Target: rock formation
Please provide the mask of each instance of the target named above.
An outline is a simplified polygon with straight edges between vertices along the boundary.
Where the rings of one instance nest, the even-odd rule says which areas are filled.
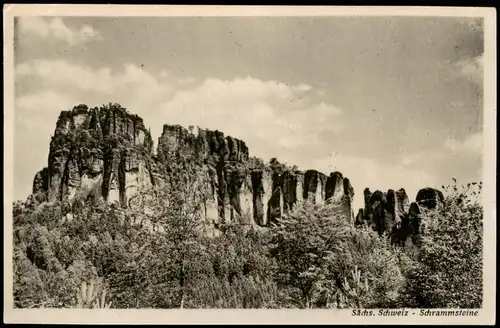
[[[178,125],[164,125],[162,135],[158,138],[157,154],[153,154],[152,139],[141,118],[131,114],[116,104],[90,109],[82,104],[60,114],[50,146],[48,166],[36,174],[33,184],[33,195],[46,195],[49,200],[69,200],[94,194],[110,202],[118,202],[123,206],[135,207],[143,205],[145,194],[156,186],[166,185],[170,175],[189,167],[197,172],[197,190],[203,190],[203,206],[205,219],[212,224],[229,223],[266,226],[289,211],[297,201],[308,199],[320,204],[327,202],[337,204],[347,215],[352,216],[351,206],[354,192],[349,180],[336,171],[328,176],[315,170],[300,171],[282,164],[273,158],[267,165],[262,160],[249,156],[249,150],[243,141],[223,134],[219,131],[206,130],[191,126],[187,129]]]
[[[420,245],[419,237],[421,233],[421,222],[427,212],[431,210],[437,210],[444,206],[444,196],[442,192],[436,189],[427,187],[418,191],[415,202],[411,203],[408,213],[406,216],[406,220],[401,228],[399,235],[399,239],[400,243],[408,243],[409,241],[416,246]]]
[[[141,191],[151,187],[153,183],[151,172],[152,158],[152,141],[149,133],[146,129],[141,118],[135,115],[131,115],[117,105],[112,105],[99,108],[88,109],[86,105],[80,105],[69,111],[62,111],[56,125],[55,133],[51,140],[48,162],[48,166],[36,174],[33,185],[33,193],[46,192],[49,200],[58,199],[66,199],[70,200],[76,197],[87,197],[91,192],[96,192],[109,201],[116,201],[126,204]]]
[[[436,189],[432,188],[425,188],[420,190],[419,190],[416,197],[416,202],[418,205],[428,209],[435,209],[440,207],[444,201],[444,196],[442,192]]]
[[[330,203],[338,206],[339,212],[350,218],[356,225],[367,224],[380,234],[387,233],[398,243],[405,243],[410,240],[417,244],[421,220],[426,211],[440,207],[444,199],[442,192],[432,188],[421,189],[411,205],[404,189],[372,192],[367,188],[363,191],[365,206],[354,216],[352,209],[354,191],[349,180],[338,171],[326,175],[313,169],[304,171],[281,164],[274,158],[267,164],[257,158],[249,156],[249,150],[244,141],[225,135],[219,131],[206,130],[191,126],[187,129],[181,126],[165,124],[158,140],[157,153],[153,154],[153,144],[150,133],[145,127],[142,119],[116,104],[100,107],[90,109],[84,105],[79,105],[68,111],[61,112],[50,145],[48,165],[35,175],[33,183],[33,193],[28,200],[35,203],[54,200],[84,199],[89,196],[100,197],[109,202],[117,202],[125,207],[141,207],[147,210],[146,204],[151,191],[158,187],[168,186],[168,181],[180,172],[195,172],[192,188],[202,195],[200,202],[206,222],[213,227],[229,223],[264,226],[271,224],[288,212],[298,201],[308,200],[320,204]]]
[[[419,190],[416,197],[416,201],[410,204],[406,191],[402,188],[396,191],[390,189],[386,192],[379,191],[371,192],[367,187],[364,191],[365,207],[359,210],[355,220],[357,225],[366,224],[370,226],[380,234],[386,233],[393,238],[393,241],[400,243],[405,243],[410,237],[414,242],[420,231],[420,223],[426,211],[430,210],[437,209],[441,206],[444,200],[444,196],[439,190],[432,188],[426,188]]]

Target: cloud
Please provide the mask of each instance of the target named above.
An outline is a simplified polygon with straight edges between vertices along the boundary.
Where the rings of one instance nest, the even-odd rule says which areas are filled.
[[[300,83],[302,84],[297,85],[294,89],[301,92],[305,92],[309,91],[313,89],[312,86],[306,84]]]
[[[448,138],[444,143],[444,147],[454,153],[465,153],[482,154],[483,144],[483,137],[482,133],[474,133],[465,138],[464,140],[460,141],[452,138]]]
[[[63,60],[35,60],[30,63],[24,63],[17,66],[15,70],[16,77],[34,77],[47,85],[54,86],[74,86],[83,91],[88,91],[103,92],[107,93],[111,92],[112,78],[110,69],[106,68],[101,68],[94,71],[91,67],[71,64]]]
[[[306,93],[313,88],[305,85],[291,86],[275,81],[264,81],[250,77],[225,81],[214,79],[207,79],[193,88],[177,91],[172,98],[162,104],[158,110],[159,114],[164,113],[170,122],[183,125],[198,125],[202,127],[221,130],[228,134],[245,140],[251,150],[255,150],[255,155],[269,159],[275,154],[296,149],[304,145],[314,146],[319,143],[321,131],[340,131],[342,126],[338,118],[342,111],[332,104],[310,97]]]
[[[483,18],[471,17],[464,17],[460,19],[459,18],[458,22],[466,26],[472,31],[482,33],[484,30],[484,25]]]
[[[48,153],[48,143],[55,130],[55,123],[61,111],[70,109],[77,104],[82,103],[83,98],[51,90],[38,90],[38,91],[17,97],[15,101],[15,111],[14,115],[15,121],[15,140],[16,144],[20,143],[19,147],[16,146],[16,156],[22,155],[22,162],[37,164],[41,166],[46,162]],[[34,151],[44,155],[40,158],[36,157],[32,157]]]
[[[290,85],[276,81],[264,81],[250,76],[225,80],[210,78],[202,80],[194,78],[179,78],[166,71],[151,72],[131,63],[124,65],[121,70],[76,64],[62,60],[34,60],[16,66],[16,86],[18,91],[16,101],[16,121],[24,131],[37,131],[37,135],[48,135],[52,133],[59,113],[81,103],[96,107],[104,103],[116,102],[144,118],[146,125],[150,126],[155,141],[161,132],[163,124],[197,125],[203,128],[216,129],[246,142],[252,154],[267,160],[290,153],[300,152],[304,147],[312,150],[323,147],[322,132],[337,133],[343,129],[342,110],[317,95],[312,86],[306,84]],[[39,142],[31,139],[29,145],[19,147],[21,155],[28,161],[30,147],[49,148],[45,140]],[[37,165],[33,164],[33,175],[45,159]],[[29,89],[21,87],[29,84]]]
[[[52,90],[42,90],[21,96],[16,99],[16,115],[21,113],[28,118],[39,116],[44,116],[55,113],[59,114],[60,111],[76,105],[77,99],[68,95]]]
[[[433,148],[427,148],[409,153],[403,153],[396,159],[394,163],[388,163],[371,169],[379,176],[379,184],[383,186],[385,181],[397,180],[406,181],[403,186],[407,191],[412,190],[415,192],[420,188],[427,186],[437,188],[443,185],[450,185],[452,177],[456,178],[459,183],[466,183],[474,181],[481,181],[483,177],[482,166],[483,135],[480,132],[471,134],[464,138],[459,140],[450,137]],[[374,180],[366,176],[362,178],[369,182]],[[389,177],[393,174],[393,178]]]
[[[436,186],[446,185],[451,182],[451,176],[465,183],[482,179],[483,135],[480,131],[469,135],[461,139],[450,137],[445,140],[432,149],[427,148],[415,152],[402,154],[399,160],[401,166],[410,170],[419,170],[425,172],[432,172],[435,177]]]
[[[456,69],[457,69],[457,73],[461,76],[466,78],[478,85],[483,85],[484,63],[484,56],[483,54],[473,58],[463,59],[454,64]]]
[[[41,82],[54,87],[69,86],[73,86],[82,91],[88,91],[104,93],[113,93],[115,88],[129,87],[132,85],[138,86],[142,84],[148,86],[148,88],[157,86],[156,79],[141,69],[131,64],[124,64],[124,72],[117,73],[113,73],[109,68],[105,67],[94,69],[90,66],[73,64],[63,60],[35,60],[30,63],[24,63],[17,66],[15,72],[17,77],[35,77]]]
[[[124,64],[122,72],[113,72],[110,68],[102,67],[95,69],[89,66],[75,64],[62,60],[34,60],[28,63],[19,64],[15,70],[16,78],[18,82],[26,78],[35,83],[71,94],[80,94],[85,93],[90,101],[97,100],[98,104],[110,102],[125,103],[133,107],[158,102],[164,97],[172,94],[176,81],[163,70],[156,76],[131,63]],[[186,83],[182,79],[178,83]]]
[[[20,80],[24,77],[28,77],[40,85],[67,94],[86,94],[89,100],[97,103],[118,102],[143,116],[147,123],[151,122],[153,134],[159,135],[162,123],[180,124],[185,126],[198,125],[203,128],[219,129],[234,136],[247,139],[257,147],[265,140],[274,140],[277,147],[291,148],[306,143],[315,143],[322,131],[340,132],[343,128],[338,117],[343,112],[334,105],[324,101],[318,96],[308,92],[314,88],[305,84],[293,86],[275,81],[263,81],[249,76],[230,80],[223,80],[211,78],[200,81],[193,78],[177,78],[165,70],[155,74],[130,63],[123,66],[123,70],[117,72],[105,67],[97,68],[74,64],[61,60],[36,60],[16,66],[16,77]]]
[[[426,167],[405,167],[396,161],[392,162],[380,161],[374,158],[355,156],[340,153],[333,156],[318,157],[306,164],[309,159],[298,156],[292,160],[301,161],[308,166],[313,167],[326,173],[334,171],[339,171],[350,180],[355,192],[353,207],[354,211],[364,206],[363,190],[369,187],[371,191],[380,190],[385,192],[389,189],[396,190],[400,188],[404,188],[408,195],[410,201],[414,200],[418,191],[422,188],[427,187],[437,187],[439,186],[437,177],[428,171]]]
[[[19,17],[19,25],[20,31],[23,35],[28,36],[37,37],[43,39],[52,39],[65,42],[72,46],[83,43],[96,40],[102,40],[101,34],[90,26],[88,25],[83,25],[78,29],[70,27],[59,17],[52,18],[34,17]]]
[[[332,153],[332,138],[342,138],[341,131],[346,128],[344,118],[346,112],[325,99],[315,88],[306,84],[290,85],[277,81],[265,81],[249,76],[226,80],[211,78],[201,80],[193,77],[181,78],[165,70],[151,72],[131,63],[126,64],[119,70],[81,65],[61,60],[34,60],[16,66],[16,85],[20,86],[28,80],[29,89],[19,87],[16,100],[16,161],[22,162],[23,178],[19,181],[26,185],[26,195],[31,187],[31,176],[46,164],[49,136],[53,133],[56,120],[61,110],[67,110],[80,103],[95,106],[110,102],[117,102],[144,118],[146,126],[150,126],[155,141],[161,132],[163,124],[197,125],[203,128],[216,129],[246,142],[252,155],[268,160],[275,156],[282,162],[298,165],[303,170],[315,168],[326,173],[338,170],[350,179],[355,189],[355,208],[363,206],[362,192],[365,187],[384,190],[404,187],[412,201],[419,189],[426,186],[438,186],[443,182],[438,178],[441,171],[456,173],[476,164],[471,159],[481,152],[481,134],[475,134],[461,141],[451,139],[444,142],[444,147],[434,151],[426,150],[419,153],[402,154],[392,162],[381,162],[373,158],[354,156],[350,153]],[[33,158],[33,148],[42,155]]]
[[[14,181],[15,195],[16,199],[22,199],[28,196],[31,191],[32,182],[35,173],[42,168],[47,165],[50,138],[53,134],[55,129],[55,123],[61,111],[71,108],[76,104],[81,103],[81,98],[54,90],[47,89],[45,90],[40,89],[32,93],[21,95],[15,99],[14,126]]]

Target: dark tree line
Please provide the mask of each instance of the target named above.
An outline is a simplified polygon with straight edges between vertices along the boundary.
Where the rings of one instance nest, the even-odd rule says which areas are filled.
[[[136,211],[105,203],[97,198],[89,199],[81,206],[57,202],[28,207],[22,202],[14,203],[14,306],[21,308],[47,307],[178,308],[345,308],[448,307],[477,308],[482,306],[482,284],[483,210],[476,193],[453,186],[448,189],[444,208],[426,214],[419,251],[408,253],[403,248],[391,244],[386,236],[380,236],[368,227],[354,227],[347,218],[338,215],[334,205],[319,206],[309,203],[300,203],[284,218],[268,229],[231,225],[222,225],[223,233],[216,236],[206,236],[199,208],[203,190],[198,187],[196,172],[185,167],[177,170],[174,166],[166,187],[158,191],[151,211]]]

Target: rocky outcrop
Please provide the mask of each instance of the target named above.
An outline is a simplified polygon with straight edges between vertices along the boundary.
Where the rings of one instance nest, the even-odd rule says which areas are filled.
[[[404,189],[372,192],[367,188],[363,193],[365,205],[354,218],[352,207],[354,192],[349,180],[338,171],[327,175],[316,170],[301,171],[280,163],[274,157],[267,165],[260,159],[249,156],[249,150],[244,141],[225,135],[219,131],[206,130],[191,126],[187,129],[179,125],[164,125],[162,133],[158,140],[157,154],[153,154],[153,144],[150,134],[140,117],[131,114],[117,104],[90,109],[82,104],[68,111],[61,112],[50,145],[48,165],[35,175],[30,202],[81,199],[91,196],[100,197],[109,202],[117,202],[126,207],[143,207],[156,196],[150,192],[156,187],[166,187],[178,172],[194,174],[192,190],[199,194],[205,222],[212,227],[229,223],[264,226],[271,224],[290,211],[297,202],[308,200],[317,204],[333,204],[338,206],[339,214],[347,216],[356,224],[367,224],[380,233],[387,233],[402,242],[416,237],[419,232],[421,220],[426,211],[441,207],[444,199],[442,192],[432,188],[421,189],[411,205]]]
[[[204,175],[209,178],[206,183],[210,186],[205,196],[205,216],[207,221],[219,223],[234,223],[246,225],[256,224],[262,226],[272,223],[286,213],[299,201],[308,199],[321,204],[329,199],[336,204],[342,205],[349,214],[354,193],[349,181],[338,172],[332,173],[330,177],[314,170],[302,171],[282,165],[274,158],[267,166],[260,159],[250,158],[247,146],[243,141],[227,136],[220,132],[191,127],[189,130],[177,125],[164,125],[163,132],[158,142],[158,160],[168,168],[185,162],[200,168],[198,170],[210,173]]]
[[[36,174],[33,183],[32,193],[34,194],[39,193],[39,192],[48,190],[49,179],[49,175],[48,168],[44,168]]]
[[[50,146],[48,166],[36,174],[33,184],[33,193],[37,195],[45,194],[47,199],[71,200],[77,198],[85,198],[91,195],[104,198],[107,202],[117,202],[124,206],[132,207],[143,206],[153,197],[150,191],[156,187],[167,186],[175,174],[188,171],[196,175],[193,188],[202,195],[200,200],[207,223],[214,225],[225,223],[266,226],[272,223],[285,214],[299,201],[310,200],[318,204],[327,202],[339,205],[340,210],[352,216],[351,206],[354,193],[349,180],[336,171],[327,176],[315,170],[300,171],[295,167],[288,167],[273,159],[267,165],[261,160],[249,156],[249,151],[244,141],[225,135],[219,131],[206,130],[191,126],[187,129],[179,125],[164,125],[162,133],[158,140],[157,154],[152,153],[152,139],[141,118],[128,112],[117,104],[90,109],[82,104],[60,114]]]
[[[109,201],[116,201],[126,204],[153,184],[150,165],[152,160],[152,141],[149,133],[146,129],[141,118],[130,114],[118,105],[111,105],[90,109],[84,105],[76,106],[72,110],[61,112],[50,145],[48,166],[36,174],[33,187],[33,193],[46,192],[50,200],[59,199],[70,200],[76,197],[88,197],[91,193],[100,195]]]
[[[444,206],[444,196],[442,192],[436,189],[427,187],[419,190],[416,196],[415,202],[411,203],[408,213],[405,217],[405,221],[403,224],[399,233],[399,242],[402,244],[406,244],[410,243],[418,247],[420,243],[421,230],[422,226],[422,221],[425,216],[426,212],[433,210],[438,210]]]
[[[100,197],[109,202],[117,202],[126,207],[142,207],[147,211],[147,204],[155,198],[154,187],[166,187],[177,172],[194,172],[193,190],[202,195],[200,200],[207,229],[211,230],[221,224],[233,223],[243,225],[268,226],[290,211],[297,202],[308,200],[318,204],[333,204],[338,206],[339,214],[347,216],[357,225],[367,224],[380,233],[387,233],[400,242],[412,241],[417,244],[421,221],[426,211],[441,207],[444,199],[442,192],[432,188],[421,189],[411,205],[404,189],[372,192],[367,188],[363,193],[365,205],[354,218],[352,207],[354,192],[349,180],[338,171],[327,175],[312,169],[304,172],[280,163],[274,158],[266,165],[262,160],[249,156],[249,150],[244,141],[225,135],[221,132],[202,129],[191,126],[187,129],[178,125],[163,125],[163,132],[158,141],[157,154],[153,154],[153,144],[150,134],[140,117],[131,114],[117,104],[111,105],[90,109],[82,104],[68,111],[61,112],[50,145],[48,165],[35,175],[33,183],[33,193],[28,200],[33,203],[55,200],[84,199],[89,196]]]
[[[444,196],[439,190],[432,188],[425,188],[420,190],[417,194],[415,202],[410,204],[406,191],[402,188],[396,191],[390,189],[386,192],[379,191],[371,192],[367,187],[364,191],[365,207],[359,210],[355,220],[357,225],[366,224],[370,226],[380,234],[386,233],[393,238],[393,241],[400,243],[405,243],[408,239],[412,239],[414,244],[416,243],[415,239],[419,234],[422,219],[426,211],[439,208],[442,204],[444,200]]]
[[[444,196],[442,192],[436,189],[432,188],[425,188],[418,191],[416,198],[416,202],[418,205],[427,209],[434,209],[439,208],[443,204],[444,200]]]
[[[409,199],[407,195],[405,190],[402,188],[395,192],[395,215],[398,219],[397,225],[399,226],[410,207]]]

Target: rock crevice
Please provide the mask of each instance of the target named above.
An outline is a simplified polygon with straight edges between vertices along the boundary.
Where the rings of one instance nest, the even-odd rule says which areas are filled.
[[[365,206],[354,216],[352,205],[354,190],[349,179],[338,172],[333,172],[328,175],[313,169],[303,171],[280,163],[274,158],[268,163],[249,155],[249,150],[244,141],[225,135],[219,131],[207,130],[192,126],[187,129],[179,125],[165,124],[158,140],[157,153],[153,154],[153,141],[141,118],[128,112],[117,104],[110,104],[99,108],[89,108],[84,105],[75,106],[72,110],[61,112],[50,144],[48,165],[36,174],[33,181],[33,193],[36,199],[67,200],[91,195],[101,197],[108,201],[131,207],[143,206],[149,191],[156,186],[165,186],[173,172],[182,171],[188,167],[197,173],[197,188],[204,191],[202,199],[205,219],[210,223],[230,223],[265,226],[274,222],[292,209],[297,202],[309,200],[317,204],[331,203],[338,206],[340,213],[345,215],[357,224],[368,224],[380,233],[402,234],[411,235],[418,231],[419,219],[424,210],[439,207],[443,200],[443,193],[429,187],[420,190],[414,203],[410,203],[404,189],[371,192],[368,188],[364,190]]]
[[[359,210],[355,220],[357,225],[368,224],[381,235],[385,233],[389,235],[393,241],[403,244],[412,239],[413,244],[418,243],[418,236],[420,232],[420,223],[424,213],[430,210],[438,209],[443,205],[444,197],[441,191],[433,188],[423,188],[417,194],[415,202],[410,203],[406,191],[402,188],[396,191],[390,189],[386,192],[379,191],[371,192],[367,187],[364,192],[365,207]]]

